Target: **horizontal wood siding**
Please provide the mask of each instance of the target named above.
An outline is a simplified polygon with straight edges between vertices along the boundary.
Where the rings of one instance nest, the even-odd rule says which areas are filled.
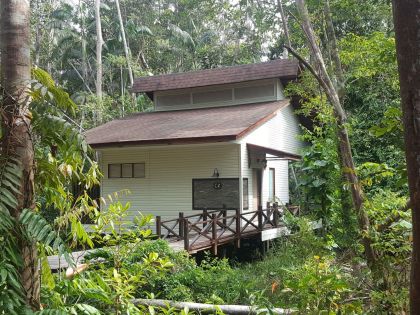
[[[269,169],[274,167],[275,171],[275,193],[276,201],[280,202],[284,204],[289,203],[289,186],[288,165],[288,161],[284,160],[270,161],[270,159],[267,163],[267,168],[263,171],[262,188],[262,193],[263,205],[265,205],[268,201],[273,202],[269,198]]]
[[[268,160],[266,169],[262,170],[262,204],[265,209],[266,204],[269,200],[269,169],[274,167],[275,171],[275,196],[280,202],[285,204],[289,202],[289,179],[288,160]],[[249,168],[248,159],[248,151],[245,143],[242,143],[241,147],[242,153],[242,170],[243,178],[248,178],[249,204],[249,211],[258,210],[254,208],[253,201],[253,178],[254,174],[253,169]],[[267,155],[268,159],[271,155]]]
[[[161,215],[164,219],[175,218],[181,210],[186,215],[194,213],[192,209],[192,178],[210,178],[215,168],[219,171],[221,177],[239,177],[239,144],[231,144],[203,145],[177,146],[167,147],[131,148],[105,149],[101,151],[101,165],[104,175],[101,185],[101,193],[103,197],[128,188],[132,194],[120,198],[124,202],[128,201],[132,204],[130,210],[133,215],[138,211],[146,214]],[[146,178],[108,178],[107,165],[111,163],[136,163],[145,162]]]
[[[277,113],[277,115],[242,139],[241,143],[248,143],[296,154],[300,154],[300,150],[303,146],[303,142],[297,138],[301,133],[301,129],[297,117],[293,112],[293,108],[291,106],[287,106]]]
[[[291,106],[287,106],[277,113],[277,115],[245,137],[240,141],[242,154],[242,171],[243,177],[249,178],[249,190],[250,210],[254,210],[252,201],[253,199],[253,170],[249,168],[248,159],[248,154],[246,146],[247,143],[287,152],[295,154],[299,154],[304,144],[298,137],[301,133],[301,129],[297,118]],[[267,155],[268,161],[267,166],[262,175],[262,203],[264,208],[269,198],[269,168],[275,168],[275,195],[281,203],[289,203],[289,173],[287,160],[269,160],[270,155]]]

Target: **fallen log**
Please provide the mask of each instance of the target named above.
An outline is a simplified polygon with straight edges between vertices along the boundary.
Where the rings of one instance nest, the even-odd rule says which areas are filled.
[[[271,310],[258,308],[256,306],[236,305],[217,305],[201,303],[187,302],[179,302],[167,300],[157,299],[134,299],[133,302],[136,305],[140,305],[157,307],[166,308],[172,307],[181,310],[187,308],[191,311],[196,311],[201,313],[199,314],[208,314],[213,312],[220,311],[227,315],[229,314],[234,315],[253,315],[269,313],[272,314],[281,314],[285,315],[290,314],[296,314],[296,310],[277,308],[269,309]]]

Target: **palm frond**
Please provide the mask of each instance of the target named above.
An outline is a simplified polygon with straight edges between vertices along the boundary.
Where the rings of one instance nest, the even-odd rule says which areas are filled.
[[[51,246],[54,250],[58,251],[59,255],[64,257],[64,258],[69,265],[74,266],[75,264],[74,260],[70,253],[70,251],[65,243],[58,234],[45,219],[39,214],[32,211],[28,209],[24,209],[19,219],[19,221],[22,225],[26,226],[26,231],[29,237],[47,246]]]

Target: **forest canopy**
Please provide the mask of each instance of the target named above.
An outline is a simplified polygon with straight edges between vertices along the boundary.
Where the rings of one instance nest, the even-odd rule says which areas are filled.
[[[218,304],[247,304],[263,309],[285,308],[304,314],[407,314],[409,307],[409,284],[413,232],[405,155],[399,78],[392,4],[387,0],[286,1],[282,0],[73,0],[34,0],[29,2],[1,0],[1,44],[0,229],[0,314],[97,314],[190,314],[188,309],[147,306],[139,300],[161,298],[169,300]],[[208,256],[199,261],[169,249],[164,241],[155,241],[149,226],[152,218],[138,214],[134,231],[125,221],[131,205],[120,202],[118,193],[105,200],[93,198],[91,192],[100,182],[101,174],[94,151],[86,143],[83,132],[111,120],[153,110],[153,102],[146,94],[132,94],[133,79],[138,77],[261,62],[280,58],[294,58],[300,62],[299,78],[285,87],[286,96],[298,100],[297,114],[312,122],[304,128],[301,140],[307,143],[300,160],[291,164],[291,203],[300,207],[300,216],[285,215],[284,222],[295,234],[279,241],[268,255],[253,254],[251,262],[238,262]],[[102,247],[88,258],[79,274],[52,273],[46,257],[55,254],[62,255],[74,271],[77,267],[69,252],[96,247]],[[321,230],[313,232],[310,222],[322,222]],[[94,223],[92,230],[85,229],[84,219]],[[98,211],[101,203],[107,205],[108,211]],[[214,273],[224,274],[215,281]]]

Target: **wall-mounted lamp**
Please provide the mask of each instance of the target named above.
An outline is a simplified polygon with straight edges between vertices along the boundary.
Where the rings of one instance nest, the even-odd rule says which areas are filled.
[[[216,168],[215,167],[212,177],[217,178],[219,178],[220,175],[218,169]]]
[[[267,159],[263,158],[265,159],[259,159],[258,157],[257,161],[257,165],[258,164],[262,165],[264,169],[267,167]]]

